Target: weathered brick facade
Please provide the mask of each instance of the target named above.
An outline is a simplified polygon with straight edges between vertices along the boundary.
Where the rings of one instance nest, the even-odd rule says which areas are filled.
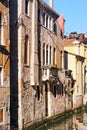
[[[28,6],[26,1],[16,0],[14,1],[10,1],[10,38],[11,46],[10,44],[11,50],[11,57],[10,72],[11,78],[10,82],[11,94],[10,96],[11,100],[11,107],[10,105],[11,111],[11,124],[21,129],[26,126],[44,118],[52,116],[61,112],[65,111],[65,109],[68,109],[68,100],[65,107],[64,103],[65,105],[65,97],[63,83],[61,79],[59,81],[58,68],[63,67],[63,41],[61,38],[60,30],[59,25],[57,28],[57,24],[56,21],[59,16],[54,10],[41,0],[39,2],[36,0],[30,0],[28,4],[30,4]],[[28,7],[29,10],[27,10],[27,5]],[[50,20],[50,24],[48,24],[49,22],[48,21]],[[45,45],[45,48],[42,47]],[[47,20],[45,19],[43,18],[47,18]],[[63,81],[65,77],[66,76],[64,76]],[[54,26],[54,30],[53,27]]]
[[[10,108],[10,70],[9,72],[10,68],[10,46],[9,31],[9,9],[8,2],[7,0],[5,1],[0,1],[0,124],[2,125],[6,125],[6,127],[8,123],[9,124],[10,115],[10,111],[8,110],[10,110],[9,106]]]
[[[75,108],[81,106],[83,102],[83,98],[82,95],[76,95],[75,104],[73,104],[73,78],[71,74],[71,70],[63,70],[64,64],[64,53],[63,34],[61,29],[58,23],[58,19],[60,15],[54,11],[53,6],[52,0],[51,1],[51,5],[46,4],[43,0],[15,0],[5,1],[1,0],[0,3],[0,124],[8,126],[10,122],[11,130],[14,127],[21,129],[45,118],[48,118],[55,115],[70,109],[74,106]],[[8,20],[10,15],[10,21]],[[64,23],[64,18],[63,21]]]

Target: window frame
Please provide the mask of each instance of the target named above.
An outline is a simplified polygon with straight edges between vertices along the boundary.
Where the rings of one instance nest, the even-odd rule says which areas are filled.
[[[29,37],[26,33],[25,37],[24,48],[24,65],[28,65],[29,67],[30,63],[30,46]]]
[[[25,0],[25,14],[28,16],[30,16],[30,0]]]
[[[4,74],[3,75],[4,72],[3,67],[0,67],[0,86],[3,86],[4,82],[3,84],[4,80],[4,76],[3,78]]]
[[[53,65],[55,65],[55,60],[56,56],[55,52],[56,54],[56,48],[54,46],[53,51]]]
[[[3,108],[1,108],[0,111],[0,123],[3,122]]]
[[[50,55],[49,61],[50,59],[49,63],[51,64],[52,60],[51,62],[51,57],[52,53],[51,55],[52,51],[52,47],[50,45],[50,53],[49,57]]]
[[[46,46],[46,63],[48,66],[48,43]]]
[[[43,43],[43,65],[45,65],[45,43]]]

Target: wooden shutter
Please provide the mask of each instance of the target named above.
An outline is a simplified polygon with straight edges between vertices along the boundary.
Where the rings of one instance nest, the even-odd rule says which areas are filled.
[[[4,121],[3,120],[3,109],[0,109],[0,122]]]
[[[3,66],[3,56],[0,52],[0,66]]]

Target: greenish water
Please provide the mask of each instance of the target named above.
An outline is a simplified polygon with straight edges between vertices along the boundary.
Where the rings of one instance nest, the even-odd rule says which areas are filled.
[[[81,112],[77,114],[75,114],[72,116],[59,121],[59,120],[48,125],[47,124],[43,125],[44,126],[37,129],[35,130],[83,130],[84,127],[84,130],[87,130],[87,111],[83,111],[85,112]]]

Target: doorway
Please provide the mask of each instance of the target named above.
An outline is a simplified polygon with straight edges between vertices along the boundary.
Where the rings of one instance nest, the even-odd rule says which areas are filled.
[[[45,87],[45,116],[48,116],[48,86],[46,82]]]

